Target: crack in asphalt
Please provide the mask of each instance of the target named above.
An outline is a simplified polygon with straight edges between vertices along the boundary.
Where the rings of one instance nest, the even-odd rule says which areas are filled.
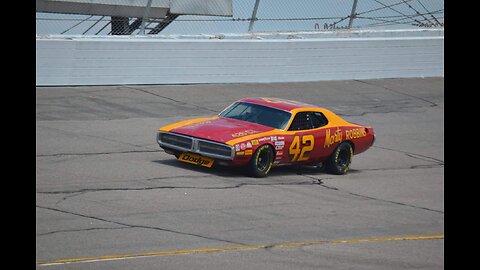
[[[112,191],[139,191],[146,190],[169,189],[175,189],[181,187],[165,186],[160,187],[146,187],[124,188],[97,188],[73,190],[61,191],[40,191],[36,194],[56,195],[54,194],[73,194],[69,195],[63,197],[54,204],[57,205],[66,200],[75,197],[91,192]],[[140,181],[146,181],[163,180],[183,178],[190,178],[194,177],[199,178],[208,178],[211,176],[207,175],[203,176],[183,175],[184,176],[179,176],[161,177],[151,178],[136,180],[130,180],[135,182]]]
[[[239,183],[233,186],[211,187],[203,187],[187,186],[183,187],[173,186],[149,187],[137,188],[116,188],[94,189],[85,189],[74,191],[36,192],[42,194],[74,194],[76,195],[66,196],[62,200],[89,192],[108,191],[150,190],[161,189],[186,189],[209,190],[219,190],[240,188],[246,186],[280,186],[317,185],[326,189],[344,193],[361,198],[365,199],[393,204],[444,214],[445,212],[429,208],[388,200],[373,197],[347,191],[344,191],[338,188],[329,186],[324,183],[324,180],[330,179],[332,178],[319,178],[309,175],[299,173],[296,174],[307,178],[313,181],[308,181],[292,183],[287,182],[279,183]],[[135,228],[156,230],[166,232],[183,235],[196,237],[204,239],[227,243],[245,245],[243,243],[207,236],[175,230],[152,226],[139,225],[110,220],[103,218],[82,214],[50,207],[36,205],[36,207],[43,209],[69,214],[122,226],[117,228],[91,228],[75,230],[62,230],[49,232],[36,235],[41,236],[64,232],[89,231],[95,230],[122,229]],[[274,245],[264,247],[267,249],[274,247]],[[148,180],[158,180],[158,178],[145,179]],[[185,177],[193,177],[191,176],[182,176]]]
[[[233,244],[238,245],[245,245],[244,243],[238,242],[217,238],[191,233],[158,227],[141,225],[130,224],[122,222],[110,220],[102,218],[73,212],[55,208],[36,205],[37,208],[68,214],[81,217],[109,223],[119,225],[128,228],[132,228],[147,229],[178,234],[187,236],[191,236],[214,241]]]
[[[403,206],[412,207],[412,208],[421,209],[425,210],[439,213],[444,214],[444,211],[442,211],[425,207],[418,206],[404,203],[389,200],[381,199],[364,195],[355,193],[349,192],[349,194],[359,197],[377,201],[385,202]]]
[[[128,89],[132,89],[138,91],[152,95],[160,98],[169,100],[179,104],[190,106],[192,106],[198,109],[206,110],[206,111],[218,113],[218,111],[216,110],[211,109],[207,107],[203,107],[198,105],[185,102],[181,101],[171,98],[154,93],[151,92],[144,89],[137,88],[129,86],[123,86]]]
[[[437,164],[438,165],[444,165],[444,161],[436,158],[419,154],[413,153],[395,149],[374,145],[373,148],[378,148],[395,152],[402,153],[412,158],[418,159],[420,160],[432,162]]]
[[[369,169],[365,169],[362,171],[381,171],[403,169],[413,169],[434,168],[443,167],[445,162],[439,159],[428,156],[423,155],[389,148],[377,146],[371,146],[378,148],[391,151],[402,153],[411,158],[417,159],[435,163],[428,165],[413,165],[407,168],[391,168]],[[439,210],[418,206],[399,202],[372,197],[356,193],[345,191],[343,191],[338,188],[329,186],[323,183],[323,181],[329,178],[320,179],[309,175],[300,174],[300,175],[317,181],[319,186],[332,190],[338,191],[345,192],[351,195],[367,199],[378,201],[386,202],[398,205],[406,206],[414,208],[440,213],[444,214],[444,212]]]
[[[90,134],[82,134],[74,132],[64,130],[52,127],[46,126],[37,126],[42,128],[49,129],[59,132],[61,134],[74,137],[89,137],[93,138],[121,144],[138,148],[146,148],[148,149],[149,147],[141,145],[133,144],[128,142],[112,139]]]
[[[237,189],[246,186],[297,186],[314,185],[318,185],[318,181],[314,181],[294,182],[266,183],[239,183],[235,185],[231,186],[203,187],[195,186],[167,186],[145,187],[127,187],[123,188],[119,187],[113,188],[95,188],[74,190],[54,191],[39,191],[35,193],[39,194],[50,195],[67,194],[67,195],[58,200],[54,205],[58,205],[68,199],[86,194],[92,192],[126,191],[138,191],[157,190],[172,189],[170,190],[179,189],[206,190],[218,190]],[[210,175],[198,176],[187,175],[183,176],[179,176],[156,178],[152,178],[140,180],[141,181],[166,180],[165,179],[189,178],[193,177],[200,178],[210,178]]]
[[[382,88],[391,92],[406,96],[416,99],[420,100],[429,104],[430,104],[430,107],[436,107],[439,105],[429,100],[416,96],[412,95],[396,90],[390,88],[382,85],[379,85],[361,80],[354,80],[354,81],[358,82],[372,86],[374,86]]]
[[[57,191],[50,191],[36,192],[39,194],[74,194],[76,195],[64,197],[55,204],[57,204],[69,198],[90,192],[113,191],[141,191],[150,190],[173,189],[185,189],[208,190],[220,190],[240,188],[244,186],[265,186],[310,185],[319,185],[325,188],[336,190],[338,189],[324,185],[321,179],[310,177],[301,172],[301,170],[297,168],[296,175],[303,175],[315,181],[311,182],[300,182],[292,183],[288,182],[278,183],[241,183],[231,186],[208,187],[188,186],[165,186],[143,187],[132,187],[98,188]],[[441,160],[427,156],[380,146],[371,146],[377,148],[402,153],[409,157],[434,163],[435,164],[414,165],[404,168],[387,168],[367,169],[363,169],[363,171],[382,171],[408,169],[419,169],[443,167],[445,163]],[[199,176],[187,175],[181,176],[158,177],[133,180],[136,181],[146,181],[163,180],[192,177],[201,178],[209,178],[210,175]],[[162,152],[162,150],[153,150],[151,151],[129,151],[121,152],[72,154],[73,155],[97,155],[117,153],[152,152]],[[41,157],[48,156],[56,156],[69,155],[67,154],[56,154],[54,155],[40,155]]]
[[[174,189],[183,189],[206,190],[218,190],[235,189],[240,188],[246,186],[290,186],[313,185],[319,184],[315,181],[311,181],[307,182],[297,182],[263,183],[239,183],[235,185],[231,186],[206,187],[192,186],[167,186],[145,187],[127,187],[123,188],[119,187],[113,188],[99,188],[83,189],[75,190],[53,191],[38,191],[35,193],[40,194],[52,195],[59,194],[78,194],[76,193],[84,194],[90,192],[115,191],[142,191],[151,190]],[[195,177],[196,178],[210,178],[210,175],[200,176],[195,176],[189,175],[187,176],[177,176],[165,178],[160,179]],[[157,180],[161,178],[150,178],[152,179],[145,179],[142,181],[146,181]]]
[[[163,152],[165,152],[163,150],[159,149],[157,150],[140,150],[120,151],[100,152],[79,153],[62,153],[48,154],[44,154],[36,155],[37,158],[42,157],[51,157],[72,156],[88,156],[101,155],[120,154],[141,153]]]
[[[37,234],[36,236],[43,236],[50,235],[58,233],[62,233],[79,232],[89,231],[100,230],[117,230],[124,229],[128,229],[131,227],[125,226],[121,227],[110,228],[102,227],[98,227],[82,229],[62,230],[53,231],[44,233]]]
[[[362,171],[384,171],[403,170],[421,169],[436,168],[440,168],[444,166],[443,164],[432,164],[428,165],[412,165],[408,167],[401,167],[385,168],[381,168],[365,169],[360,170]]]
[[[319,178],[302,173],[298,168],[296,174],[313,180],[308,182],[303,182],[257,183],[247,183],[243,182],[235,185],[229,186],[197,187],[199,186],[165,186],[143,187],[134,187],[98,188],[88,188],[76,190],[52,191],[42,191],[36,193],[39,194],[73,194],[64,197],[57,201],[55,205],[56,205],[70,198],[91,192],[114,191],[140,191],[151,190],[174,189],[214,190],[236,189],[246,186],[289,186],[312,185],[318,185],[329,190],[342,191],[338,188],[325,185],[323,181],[330,178]],[[374,147],[386,150],[402,153],[409,157],[425,161],[433,162],[435,164],[427,165],[413,165],[407,168],[392,168],[366,169],[363,171],[379,171],[403,169],[436,168],[444,165],[444,161],[431,157],[385,147],[373,146]],[[443,211],[392,201],[372,197],[352,192],[347,192],[348,194],[367,199],[391,203],[435,212],[444,214]],[[179,176],[159,177],[136,180],[134,181],[150,181],[194,177],[209,178],[210,175],[199,176],[187,175]],[[85,153],[80,155],[105,154],[110,154],[108,153]],[[154,151],[140,151],[143,152],[160,152],[160,150],[156,150]],[[121,153],[126,153],[139,152],[137,151],[129,151]],[[52,156],[67,155],[65,154],[57,154]]]
[[[362,198],[376,201],[385,202],[397,205],[405,206],[417,209],[425,210],[438,213],[444,214],[444,211],[442,211],[425,207],[418,206],[399,202],[388,200],[373,197],[360,194],[348,191],[344,191],[338,188],[329,186],[324,183],[323,180],[327,180],[327,178],[323,179],[321,179],[308,175],[302,175],[304,174],[300,175],[317,181],[318,185],[322,187],[327,189],[345,193],[350,194],[350,195]]]

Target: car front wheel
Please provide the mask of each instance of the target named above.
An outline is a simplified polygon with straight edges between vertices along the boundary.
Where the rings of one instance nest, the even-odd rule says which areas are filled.
[[[258,178],[267,176],[272,166],[274,157],[273,151],[271,146],[266,144],[261,146],[256,150],[251,159],[249,165],[249,169],[250,175],[254,177],[258,177]]]

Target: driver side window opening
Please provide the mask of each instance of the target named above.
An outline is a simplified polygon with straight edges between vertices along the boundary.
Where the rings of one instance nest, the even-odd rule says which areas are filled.
[[[296,114],[296,115],[290,126],[289,131],[302,130],[306,130],[318,128],[324,126],[328,123],[328,121],[324,115],[322,113],[318,112],[300,112]]]

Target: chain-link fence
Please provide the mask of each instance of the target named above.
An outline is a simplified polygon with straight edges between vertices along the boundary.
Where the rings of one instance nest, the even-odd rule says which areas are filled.
[[[88,9],[84,9],[81,14],[62,13],[60,9],[55,12],[39,12],[39,5],[37,0],[36,27],[36,35],[53,34],[78,35],[136,35],[140,34],[153,35],[157,34],[170,35],[262,32],[327,31],[349,29],[401,29],[424,28],[438,28],[444,26],[444,0],[300,0],[296,1],[286,0],[231,0],[232,15],[232,16],[179,15],[167,10],[163,16],[149,16],[150,9],[156,0],[135,1],[131,0],[123,0],[127,4],[134,2],[141,5],[135,7],[140,15],[133,16],[121,15],[112,16],[110,12],[94,12],[88,13]],[[116,11],[115,3],[122,2],[122,0],[97,0],[106,4],[102,8],[108,7]],[[41,0],[45,2],[70,2],[67,0]],[[196,0],[196,4],[209,4],[208,0]],[[222,3],[230,0],[221,0]],[[69,0],[77,2],[82,0]],[[182,0],[186,2],[195,0]]]

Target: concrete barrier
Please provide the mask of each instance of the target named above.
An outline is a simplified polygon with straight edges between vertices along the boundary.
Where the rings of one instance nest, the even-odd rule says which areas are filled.
[[[364,31],[336,33],[287,33],[283,34],[227,35],[159,37],[126,36],[112,37],[55,36],[36,36],[36,86],[73,85],[169,84],[212,83],[269,82],[284,82],[359,79],[424,77],[444,76],[444,41],[443,30],[427,31],[406,31]]]

